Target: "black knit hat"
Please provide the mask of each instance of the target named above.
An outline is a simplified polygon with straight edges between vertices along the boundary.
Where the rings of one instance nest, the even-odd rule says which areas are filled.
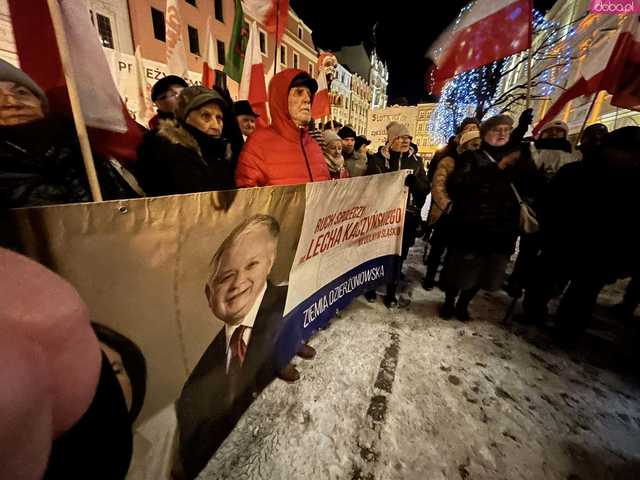
[[[474,124],[479,127],[481,125],[480,124],[479,120],[475,117],[467,117],[462,120],[456,131],[456,134],[459,134],[463,130],[465,126],[470,124]]]
[[[289,87],[289,91],[293,88],[298,86],[302,86],[306,87],[310,90],[312,97],[316,93],[318,89],[318,85],[315,79],[313,79],[310,75],[305,72],[302,72],[296,76],[291,83]]]
[[[365,136],[357,136],[355,140],[355,150],[359,150],[363,145],[370,145],[372,141],[368,140]]]
[[[606,136],[603,142],[603,146],[606,148],[610,148],[630,152],[640,152],[640,127],[634,126],[627,126],[612,131]]]
[[[157,81],[153,86],[151,92],[151,98],[154,103],[159,96],[166,92],[172,85],[177,85],[185,88],[189,86],[186,81],[182,78],[178,76],[174,75],[169,75]]]

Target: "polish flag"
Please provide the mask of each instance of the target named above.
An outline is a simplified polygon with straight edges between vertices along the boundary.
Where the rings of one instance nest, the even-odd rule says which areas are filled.
[[[210,18],[207,19],[206,34],[206,43],[203,66],[202,79],[202,84],[208,88],[210,88],[215,84],[216,74],[216,70],[218,63],[217,50],[212,31]]]
[[[276,34],[276,42],[280,41],[286,29],[289,11],[289,0],[242,0],[243,10],[255,20],[264,26],[268,32]]]
[[[265,79],[264,66],[262,62],[262,55],[260,51],[258,33],[256,22],[252,22],[250,29],[250,33],[245,54],[241,80],[240,82],[238,98],[241,100],[248,100],[255,112],[259,114],[258,123],[262,126],[266,126],[268,122],[268,118],[266,106],[267,98],[267,91],[265,83]]]
[[[166,56],[169,73],[184,77],[186,77],[188,69],[185,46],[183,40],[182,33],[183,25],[178,6],[178,0],[167,0],[165,16],[166,30]]]
[[[144,128],[131,118],[120,96],[107,62],[99,35],[90,20],[89,11],[84,1],[70,0],[59,0],[67,41],[70,46],[70,55],[82,111],[94,152],[120,160],[134,162],[137,157],[137,147],[141,141]],[[51,112],[71,115],[71,108],[61,61],[57,49],[57,42],[46,0],[9,0],[11,18],[20,66],[45,92],[49,100]],[[46,45],[52,48],[42,48]]]
[[[331,112],[328,88],[325,70],[321,69],[316,78],[318,89],[314,97],[311,112],[312,119],[319,119],[326,116],[330,116]]]
[[[554,103],[533,130],[534,137],[538,135],[540,129],[562,111],[565,105],[571,100],[580,96],[593,94],[605,90],[612,95],[611,104],[621,108],[640,111],[640,42],[640,14],[632,14],[627,16],[621,28],[614,33],[612,38],[607,34],[594,44],[588,53],[574,83],[566,89]]]
[[[532,9],[531,0],[478,0],[465,8],[457,20],[442,33],[431,47],[427,57],[433,61],[435,69],[431,91],[434,95],[439,95],[447,81],[459,74],[509,56],[530,48],[532,31]]]

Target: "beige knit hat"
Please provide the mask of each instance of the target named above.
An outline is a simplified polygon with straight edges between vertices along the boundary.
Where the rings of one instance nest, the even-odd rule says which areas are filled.
[[[466,132],[460,137],[459,144],[461,146],[468,142],[477,138],[480,138],[480,134],[479,130],[472,130]]]
[[[407,126],[398,122],[394,121],[387,125],[387,135],[388,143],[392,142],[397,138],[401,136],[408,136],[411,138],[413,138]]]

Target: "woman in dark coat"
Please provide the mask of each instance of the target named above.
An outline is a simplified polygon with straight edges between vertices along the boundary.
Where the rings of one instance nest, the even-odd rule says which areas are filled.
[[[165,120],[160,122],[157,133],[146,137],[144,143],[139,152],[137,176],[143,190],[150,196],[154,196],[235,189],[232,160],[232,151],[229,142],[221,136],[228,106],[220,94],[205,87],[197,86],[185,88],[180,95],[176,111],[176,120]]]
[[[513,191],[531,171],[528,157],[520,154],[519,147],[509,142],[512,126],[511,117],[499,115],[486,120],[481,126],[482,144],[480,150],[464,152],[448,182],[448,189],[452,202],[450,217],[450,249],[443,273],[442,285],[445,292],[445,302],[440,311],[440,317],[447,319],[455,315],[462,321],[470,320],[468,308],[470,302],[480,289],[495,291],[502,287],[505,270],[519,234],[519,204]]]

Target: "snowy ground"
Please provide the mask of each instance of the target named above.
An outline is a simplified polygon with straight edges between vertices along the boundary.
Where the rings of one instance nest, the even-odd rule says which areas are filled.
[[[608,318],[606,307],[599,308],[594,326],[577,348],[569,352],[555,348],[544,331],[500,323],[510,300],[502,293],[481,295],[470,307],[475,321],[466,324],[438,319],[436,311],[443,297],[440,291],[425,292],[418,283],[424,272],[421,259],[424,244],[419,241],[404,269],[410,286],[404,292],[413,299],[409,307],[389,313],[381,302],[371,305],[360,299],[310,341],[319,353],[313,361],[297,360],[302,377],[295,385],[276,380],[256,400],[200,477],[204,479],[557,479],[640,479],[640,382],[631,368],[636,337]],[[605,306],[619,301],[624,284],[620,283],[604,291],[599,303]]]

